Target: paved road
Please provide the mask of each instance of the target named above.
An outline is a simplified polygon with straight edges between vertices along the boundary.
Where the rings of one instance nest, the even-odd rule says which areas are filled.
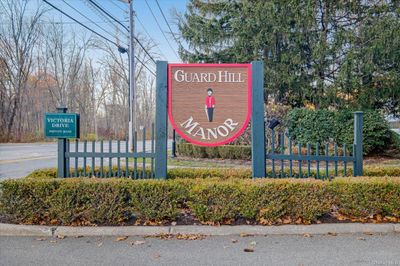
[[[371,235],[355,234],[349,235],[327,236],[329,235],[307,237],[301,236],[268,236],[246,237],[233,236],[215,237],[207,237],[202,240],[165,240],[153,238],[130,237],[126,240],[117,242],[115,238],[90,237],[57,239],[52,238],[40,239],[33,237],[0,237],[0,265],[145,265],[319,265],[400,265],[400,235],[396,234],[378,235]],[[251,248],[255,252],[244,252],[244,248]],[[135,241],[145,241],[141,244],[135,245]],[[236,239],[238,243],[233,243],[231,239]]]
[[[56,141],[51,143],[32,143],[10,144],[0,144],[0,179],[11,178],[17,178],[24,177],[35,169],[53,167],[57,167],[57,145]],[[145,147],[146,151],[151,151],[151,141],[145,141]],[[143,150],[143,142],[139,141],[138,144],[138,150],[139,152]],[[117,152],[117,142],[112,142],[112,150]],[[108,151],[109,146],[109,142],[104,142],[104,151]],[[100,143],[96,142],[95,150],[100,152]],[[125,151],[125,145],[123,141],[121,144],[121,151]],[[79,147],[79,151],[83,151],[83,143],[80,143]],[[88,151],[91,151],[91,143],[88,143]],[[71,151],[74,151],[75,146],[71,144]],[[108,165],[108,161],[106,160],[104,165]],[[91,163],[90,159],[87,163]],[[80,165],[83,164],[81,160]],[[169,147],[171,146],[169,142]]]

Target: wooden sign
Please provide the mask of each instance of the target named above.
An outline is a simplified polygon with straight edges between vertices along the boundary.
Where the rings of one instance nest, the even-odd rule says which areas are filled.
[[[232,142],[243,133],[249,122],[251,114],[251,64],[168,64],[168,108],[170,122],[181,137],[194,144],[202,146],[218,146]]]

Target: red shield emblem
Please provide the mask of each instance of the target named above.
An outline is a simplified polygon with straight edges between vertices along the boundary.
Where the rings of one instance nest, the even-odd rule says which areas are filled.
[[[247,126],[251,115],[251,64],[168,64],[168,110],[170,122],[181,137],[194,144],[202,146],[218,146],[231,142],[241,135]]]

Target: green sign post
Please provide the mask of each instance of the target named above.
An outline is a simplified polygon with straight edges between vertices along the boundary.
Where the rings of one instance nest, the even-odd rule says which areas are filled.
[[[45,116],[44,126],[45,130],[45,137],[54,138],[79,138],[79,115],[74,113],[46,113]]]

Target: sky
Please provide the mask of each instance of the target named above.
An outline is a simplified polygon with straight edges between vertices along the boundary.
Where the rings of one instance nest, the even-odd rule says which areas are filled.
[[[137,17],[135,19],[135,34],[143,35],[152,40],[159,45],[153,50],[160,55],[159,60],[166,60],[171,63],[181,62],[178,56],[178,45],[172,36],[166,23],[157,5],[156,0],[133,0],[134,9]],[[111,24],[110,19],[102,14],[102,13],[91,5],[89,0],[46,0],[74,18],[82,22],[87,26],[115,42],[121,43],[121,46],[128,47],[128,32],[120,26],[116,27],[117,24],[113,20]],[[130,6],[122,0],[92,0],[95,2],[120,21],[129,28],[128,12]],[[174,22],[173,11],[184,12],[186,9],[187,0],[158,0],[159,3],[173,32],[178,32],[177,28]],[[61,21],[76,32],[88,35],[92,34],[81,26],[52,8],[40,0],[36,0],[36,4],[40,4],[49,9],[43,20],[48,20]],[[161,28],[157,25],[156,18]],[[163,32],[167,38],[168,42],[164,37]]]

